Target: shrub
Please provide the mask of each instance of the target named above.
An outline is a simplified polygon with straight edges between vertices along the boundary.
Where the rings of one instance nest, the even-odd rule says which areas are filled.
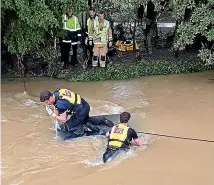
[[[67,75],[67,77],[68,81],[79,82],[93,81],[116,80],[120,80],[136,78],[144,76],[157,75],[177,74],[184,73],[190,73],[208,70],[214,69],[214,64],[209,65],[205,65],[205,62],[202,61],[198,59],[191,59],[187,60],[175,62],[161,61],[160,60],[156,61],[139,61],[141,62],[132,63],[126,62],[128,63],[110,65],[105,68],[95,68],[84,70],[86,71],[80,70],[78,73],[72,74]]]

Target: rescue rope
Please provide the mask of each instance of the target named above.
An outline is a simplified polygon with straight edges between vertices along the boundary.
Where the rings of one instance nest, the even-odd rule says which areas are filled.
[[[201,139],[197,138],[184,137],[178,136],[168,135],[162,134],[158,134],[147,132],[136,132],[138,133],[142,133],[148,135],[153,135],[157,136],[166,137],[178,139],[192,140],[195,141],[205,142],[209,142],[214,143],[214,140]]]

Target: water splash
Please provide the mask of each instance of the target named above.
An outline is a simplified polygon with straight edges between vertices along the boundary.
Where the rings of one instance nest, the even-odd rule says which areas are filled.
[[[1,122],[3,123],[4,122],[8,122],[8,119],[3,115],[1,115]]]
[[[96,100],[92,100],[91,103],[91,115],[95,116],[100,115],[117,114],[119,114],[124,111],[124,108],[121,106],[115,103],[108,101],[101,100],[103,101]],[[95,107],[96,107],[96,109],[92,108]]]
[[[114,165],[119,164],[122,160],[136,156],[137,156],[137,152],[144,150],[152,143],[154,142],[156,138],[153,136],[151,136],[143,134],[138,134],[139,138],[144,142],[144,146],[140,147],[133,145],[131,147],[128,151],[129,152],[123,152],[117,155],[111,162],[114,162]],[[97,140],[96,139],[91,142],[94,142],[93,145],[98,146],[99,146],[97,150],[99,152],[93,157],[95,158],[85,159],[82,163],[90,167],[99,166],[106,164],[103,161],[102,157],[105,151],[107,144],[107,140],[106,138],[105,144],[101,145],[101,146],[96,144]]]
[[[50,131],[51,129],[54,133],[55,131],[55,135],[54,139],[60,139],[58,135],[58,129],[60,129],[60,122],[56,120],[53,120],[50,126]]]
[[[12,185],[19,185],[23,183],[25,181],[20,181],[20,182],[9,184]]]
[[[38,105],[39,104],[35,101],[30,99],[27,99],[26,102],[25,101],[23,105],[29,107],[37,107]]]

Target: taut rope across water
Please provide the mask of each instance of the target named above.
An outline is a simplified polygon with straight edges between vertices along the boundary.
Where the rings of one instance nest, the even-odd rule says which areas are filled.
[[[136,133],[142,133],[148,135],[152,135],[164,137],[168,137],[178,139],[182,139],[191,140],[203,142],[210,142],[214,143],[214,140],[201,139],[197,138],[183,137],[179,136],[175,136],[162,134],[158,134],[147,132],[140,132],[142,131]]]

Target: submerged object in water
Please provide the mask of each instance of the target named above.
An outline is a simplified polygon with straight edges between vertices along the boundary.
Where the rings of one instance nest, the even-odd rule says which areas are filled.
[[[103,162],[106,163],[111,161],[115,158],[120,154],[128,152],[128,149],[123,148],[119,148],[115,150],[109,149],[107,149],[105,153],[103,155]]]
[[[77,128],[79,127],[74,128],[68,132],[66,129],[66,128],[65,124],[57,125],[56,123],[55,128],[55,129],[57,133],[57,138],[64,140],[73,139],[79,137],[87,136],[104,135],[107,133],[110,128],[114,126],[114,124],[118,124],[119,122],[119,114],[111,114],[113,115],[108,115],[92,116],[87,119],[85,124],[84,124],[83,128],[81,127]]]

